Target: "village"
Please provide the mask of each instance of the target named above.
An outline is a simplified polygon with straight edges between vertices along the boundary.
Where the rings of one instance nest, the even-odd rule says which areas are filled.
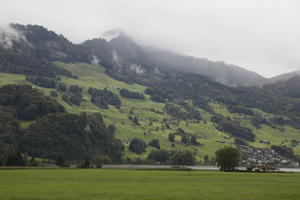
[[[272,149],[266,148],[257,148],[249,146],[243,145],[239,145],[238,147],[240,151],[241,155],[241,164],[245,166],[266,166],[287,167],[299,167],[299,163],[295,161],[282,156],[277,153]]]

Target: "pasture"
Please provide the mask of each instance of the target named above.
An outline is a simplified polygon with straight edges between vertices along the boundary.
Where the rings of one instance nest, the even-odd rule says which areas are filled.
[[[202,199],[209,200],[296,200],[300,199],[300,173],[228,173],[212,171],[174,171],[110,169],[29,169],[27,170],[0,170],[0,199],[7,200],[99,200],[103,199],[108,200],[200,200]]]

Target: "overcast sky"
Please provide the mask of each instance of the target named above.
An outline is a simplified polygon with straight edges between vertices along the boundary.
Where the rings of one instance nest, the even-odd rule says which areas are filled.
[[[15,22],[25,24],[39,24],[64,35],[69,39],[77,43],[91,38],[98,37],[104,32],[118,27],[140,42],[173,50],[189,55],[200,57],[205,57],[209,59],[238,65],[242,67],[256,72],[264,76],[269,77],[300,69],[300,0],[294,0],[83,0],[28,0],[24,1],[16,0],[0,0],[0,24]]]

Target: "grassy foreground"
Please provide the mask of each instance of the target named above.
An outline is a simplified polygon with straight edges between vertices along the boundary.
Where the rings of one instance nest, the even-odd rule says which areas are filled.
[[[59,200],[84,200],[108,199],[117,200],[140,200],[144,199],[155,200],[173,200],[178,199],[197,200],[201,199],[210,200],[269,200],[300,199],[300,173],[272,173],[268,174],[248,173],[228,173],[208,171],[156,171],[134,170],[116,170],[108,169],[92,170],[76,169],[72,170],[68,169],[60,169],[56,170],[0,170],[0,199],[11,200]]]

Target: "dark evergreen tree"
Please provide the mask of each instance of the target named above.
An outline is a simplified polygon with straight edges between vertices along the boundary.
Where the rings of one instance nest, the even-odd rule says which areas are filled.
[[[145,141],[140,139],[135,138],[131,140],[129,146],[129,150],[137,154],[140,154],[145,152],[146,148],[147,145],[146,145]]]
[[[174,142],[175,140],[175,134],[171,133],[169,133],[168,138],[168,139],[170,142]]]
[[[148,155],[148,157],[147,157],[149,160],[158,162],[167,163],[171,154],[172,153],[166,150],[152,150]]]
[[[155,148],[160,149],[160,147],[159,140],[157,139],[152,139],[149,143],[149,145]]]
[[[184,134],[181,138],[181,142],[185,144],[190,144],[191,142],[189,137],[185,135]]]
[[[126,89],[122,88],[119,92],[121,96],[122,96],[126,98],[140,99],[143,100],[145,99],[144,94],[136,92],[128,91],[130,90]]]
[[[188,151],[175,151],[177,152],[173,152],[170,158],[170,164],[173,165],[194,165],[196,164],[196,160],[192,152]]]

